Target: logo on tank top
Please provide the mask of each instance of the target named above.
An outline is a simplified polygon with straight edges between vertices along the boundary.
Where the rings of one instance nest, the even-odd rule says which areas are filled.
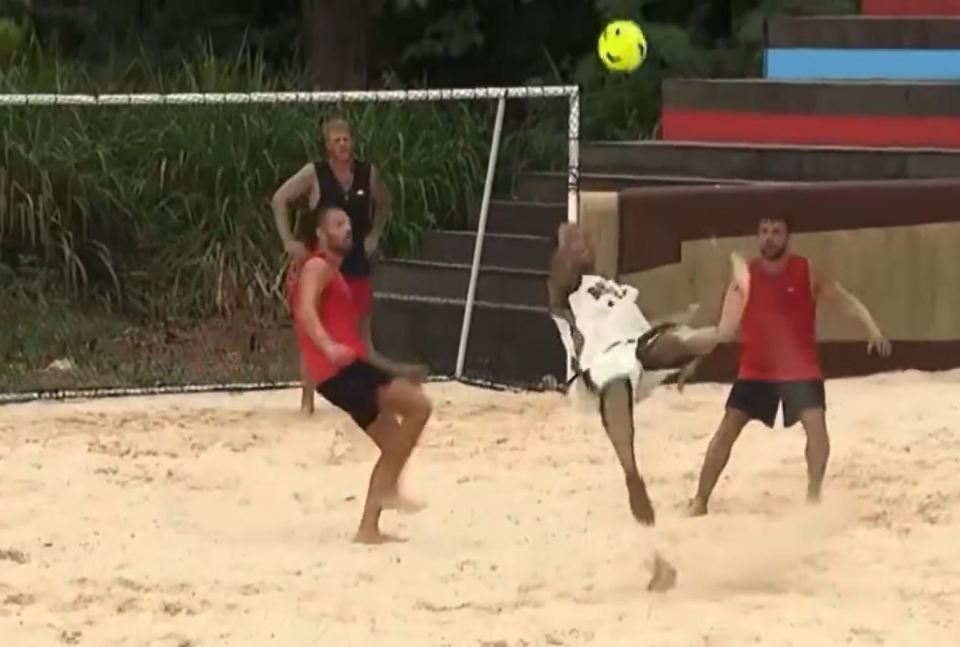
[[[597,301],[602,301],[604,297],[608,297],[606,304],[609,307],[613,307],[615,303],[626,297],[626,289],[611,282],[603,281],[599,281],[587,288],[586,292]]]

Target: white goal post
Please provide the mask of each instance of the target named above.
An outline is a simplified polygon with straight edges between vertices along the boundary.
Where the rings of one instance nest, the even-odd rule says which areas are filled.
[[[463,374],[487,221],[507,99],[567,98],[569,103],[568,146],[567,221],[578,222],[580,97],[578,85],[568,86],[533,86],[408,90],[321,92],[295,92],[124,94],[0,94],[0,106],[130,106],[196,104],[280,104],[303,103],[324,104],[374,102],[417,102],[469,100],[497,100],[498,104],[480,210],[454,376],[458,380]]]

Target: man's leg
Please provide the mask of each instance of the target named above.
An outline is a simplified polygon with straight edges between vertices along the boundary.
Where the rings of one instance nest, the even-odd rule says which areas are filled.
[[[719,426],[709,443],[699,477],[697,493],[690,504],[690,515],[695,516],[707,515],[709,499],[718,481],[730,458],[733,446],[740,435],[742,430],[749,420],[748,414],[733,408],[727,408]]]
[[[644,483],[636,463],[634,441],[635,436],[633,416],[633,393],[630,381],[624,377],[608,383],[600,392],[600,411],[604,428],[614,448],[624,472],[631,511],[638,522],[652,526],[655,522],[655,514]]]
[[[726,403],[726,410],[719,426],[709,443],[699,477],[697,493],[690,503],[689,513],[693,516],[707,515],[709,500],[722,473],[729,461],[733,446],[747,423],[752,419],[757,419],[768,427],[773,427],[780,402],[780,392],[776,384],[769,382],[746,380],[737,380],[732,387]]]
[[[749,290],[749,269],[743,258],[738,253],[731,253],[732,271],[732,285],[723,301],[719,320],[716,326],[693,328],[683,321],[660,336],[649,350],[651,356],[650,360],[664,368],[672,368],[687,365],[695,359],[710,354],[719,344],[733,341],[740,323],[746,296]],[[644,363],[645,368],[654,368]]]
[[[810,380],[785,383],[781,385],[781,395],[784,405],[784,425],[789,428],[799,420],[806,434],[806,443],[805,452],[808,474],[807,500],[812,503],[819,502],[830,452],[830,442],[825,419],[825,411],[826,405],[824,384],[822,380]]]
[[[389,539],[379,531],[379,519],[381,511],[386,508],[415,509],[420,506],[400,496],[398,483],[401,474],[431,414],[431,403],[419,387],[403,379],[395,379],[388,385],[380,387],[377,397],[379,413],[375,421],[366,430],[382,452],[371,473],[367,497],[355,541],[362,543],[380,543]]]
[[[825,413],[823,409],[806,409],[799,416],[806,435],[805,455],[807,464],[808,478],[807,500],[812,503],[820,502],[822,487],[830,452],[830,442],[825,420]]]

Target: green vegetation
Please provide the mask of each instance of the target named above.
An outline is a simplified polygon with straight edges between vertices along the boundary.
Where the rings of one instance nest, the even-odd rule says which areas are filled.
[[[468,227],[478,211],[495,109],[493,101],[400,104],[86,107],[0,107],[0,309],[12,323],[0,337],[0,390],[59,385],[131,384],[293,378],[288,317],[281,296],[284,262],[269,209],[270,194],[286,176],[322,154],[318,122],[334,111],[356,124],[359,154],[380,164],[394,197],[394,217],[384,239],[388,255],[414,256],[423,230]],[[481,2],[483,21],[471,2],[380,3],[361,20],[343,18],[346,30],[372,25],[381,34],[375,51],[340,88],[375,74],[383,87],[456,86],[578,83],[583,90],[581,136],[586,139],[647,138],[656,132],[662,77],[757,75],[759,35],[763,16],[774,11],[849,11],[852,0],[749,0],[717,24],[715,6],[703,1],[530,0],[513,9],[491,0]],[[53,92],[67,93],[298,90],[324,79],[323,52],[303,52],[289,41],[299,34],[298,2],[213,3],[198,14],[199,2],[140,3],[140,12],[95,0],[98,11],[64,8],[44,14],[24,0],[12,0],[0,9],[0,93]],[[518,170],[566,168],[567,101],[554,99],[509,102],[498,170],[497,193],[505,193]],[[644,19],[652,54],[640,72],[624,77],[603,72],[593,49],[600,24],[614,15]],[[64,375],[42,371],[53,359],[71,357],[80,369]],[[314,0],[315,10],[334,3]]]

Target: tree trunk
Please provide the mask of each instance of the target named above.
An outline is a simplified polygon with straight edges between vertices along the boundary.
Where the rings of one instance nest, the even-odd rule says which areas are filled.
[[[308,75],[315,90],[346,90],[365,89],[367,80],[366,0],[301,0],[302,12],[302,41]]]

